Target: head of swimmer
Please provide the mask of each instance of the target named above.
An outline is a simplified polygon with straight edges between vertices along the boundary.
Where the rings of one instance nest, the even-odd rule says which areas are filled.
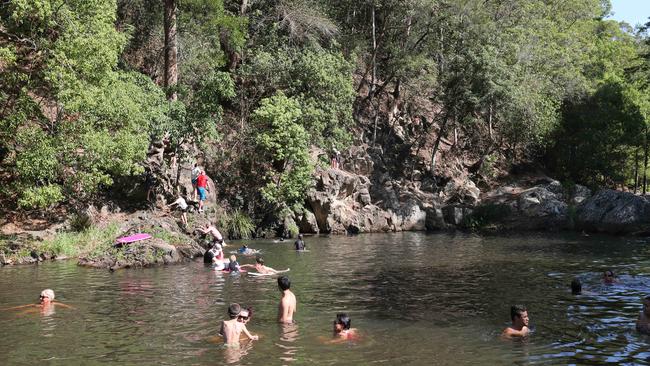
[[[571,290],[573,295],[577,295],[581,294],[582,289],[582,285],[579,279],[575,278],[574,278],[571,283]]]
[[[514,327],[519,328],[525,326],[527,327],[529,323],[529,319],[526,307],[522,305],[513,305],[510,312],[512,323]]]
[[[40,293],[39,300],[40,304],[47,304],[51,303],[54,299],[55,295],[54,296],[54,291],[50,289],[45,289]]]
[[[256,260],[256,264],[262,265],[262,266],[264,265],[264,261],[262,257],[257,257]]]
[[[615,277],[613,271],[609,270],[606,270],[603,274],[603,281],[606,283],[613,283],[615,279]]]
[[[650,317],[650,295],[649,295],[645,297],[643,301],[643,311],[646,315],[646,316]]]
[[[347,314],[343,313],[338,313],[334,322],[333,323],[333,330],[336,334],[340,333],[344,330],[349,330],[351,326],[351,320],[349,316]]]
[[[279,290],[281,291],[285,291],[290,289],[291,283],[288,277],[284,276],[282,276],[277,279]]]
[[[229,305],[228,312],[230,319],[233,319],[238,318],[242,310],[240,305],[237,303],[233,303]]]
[[[248,308],[249,309],[242,309],[237,318],[238,322],[244,323],[244,324],[248,323],[248,322],[252,316],[252,309]]]

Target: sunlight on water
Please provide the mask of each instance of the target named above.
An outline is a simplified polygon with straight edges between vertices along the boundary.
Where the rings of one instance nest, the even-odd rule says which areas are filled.
[[[249,246],[261,250],[267,264],[277,269],[291,267],[292,288],[298,299],[297,324],[286,326],[275,324],[279,294],[274,277],[233,276],[214,271],[197,262],[174,266],[112,272],[77,267],[74,263],[46,263],[39,266],[0,268],[0,309],[35,302],[42,288],[55,289],[58,301],[74,306],[75,310],[57,309],[49,314],[2,311],[0,315],[2,365],[29,364],[45,361],[49,364],[155,364],[334,365],[397,364],[401,365],[512,364],[650,364],[650,337],[637,334],[633,326],[641,306],[640,299],[650,291],[650,248],[644,240],[603,237],[547,236],[499,236],[481,237],[470,235],[405,233],[307,238],[309,252],[295,253],[290,242],[252,241]],[[224,347],[216,333],[230,301],[253,307],[254,315],[247,328],[262,339],[242,344],[240,348]],[[527,340],[501,341],[499,334],[509,321],[509,305],[516,303],[528,305],[533,333]],[[332,320],[337,312],[348,312],[363,338],[353,343],[330,344]],[[567,286],[574,276],[582,279],[584,295],[572,296]],[[601,283],[601,272],[611,268],[618,276],[618,282],[609,286]],[[240,258],[240,263],[251,263],[253,258]]]

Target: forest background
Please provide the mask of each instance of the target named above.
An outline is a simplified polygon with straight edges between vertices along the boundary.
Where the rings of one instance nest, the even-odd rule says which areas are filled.
[[[228,212],[236,212],[251,228],[278,220],[302,208],[316,165],[329,165],[329,153],[353,146],[384,149],[394,143],[393,126],[399,124],[412,126],[402,144],[413,155],[392,168],[406,178],[423,171],[441,188],[445,182],[439,157],[441,142],[449,142],[455,153],[475,163],[462,167],[480,184],[491,186],[516,170],[542,169],[568,186],[573,184],[624,189],[643,194],[647,191],[650,109],[650,55],[647,29],[607,19],[612,7],[608,0],[188,0],[13,0],[0,2],[0,199],[4,214],[22,216],[73,213],[97,201],[141,202],[146,171],[165,182],[164,168],[176,164],[192,164],[198,157],[216,183],[220,205]],[[152,145],[164,147],[164,167],[152,167],[146,157]],[[173,179],[162,191],[169,198],[175,197]]]

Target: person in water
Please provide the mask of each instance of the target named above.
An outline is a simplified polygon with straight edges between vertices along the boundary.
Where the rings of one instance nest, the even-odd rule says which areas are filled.
[[[224,258],[223,249],[221,245],[222,244],[215,243],[213,246],[204,253],[204,263],[209,264],[215,264],[222,263]]]
[[[291,283],[288,277],[282,276],[277,279],[279,289],[282,293],[282,295],[279,306],[278,319],[279,323],[293,323],[293,316],[297,309],[297,304],[295,295],[290,291]]]
[[[616,279],[614,274],[613,271],[609,270],[606,270],[603,274],[603,283],[607,284],[611,284],[616,282]]]
[[[244,255],[251,255],[255,254],[259,252],[259,250],[249,248],[247,245],[243,245],[242,247],[237,250],[238,253]]]
[[[528,315],[527,310],[523,305],[515,305],[511,307],[510,313],[511,317],[512,325],[503,331],[502,335],[506,337],[524,337],[528,336],[529,332],[528,323],[529,325],[529,319]]]
[[[54,307],[59,307],[71,309],[75,309],[73,307],[59,302],[54,301],[55,297],[55,292],[51,289],[45,289],[40,293],[39,300],[39,304],[30,304],[9,308],[3,310],[10,310],[27,309],[22,313],[35,313],[39,311],[44,315],[49,315],[54,313]]]
[[[639,332],[650,335],[650,294],[644,298],[643,303],[643,309],[640,313],[636,324],[636,328]]]
[[[582,285],[579,279],[578,278],[574,278],[571,283],[571,291],[573,295],[580,295],[582,292]]]
[[[239,320],[242,312],[241,306],[235,302],[229,306],[228,310],[229,320],[222,321],[221,327],[219,334],[223,336],[225,344],[231,346],[239,344],[240,337],[242,333],[248,338],[252,340],[256,340],[260,339],[257,335],[253,335],[247,330],[245,322]],[[247,314],[246,318],[248,318]]]
[[[343,313],[338,313],[335,320],[333,324],[333,329],[334,337],[342,339],[349,340],[356,338],[357,334],[357,330],[355,328],[351,328],[351,319],[347,314]]]
[[[306,248],[306,246],[303,240],[303,234],[299,234],[298,236],[298,240],[296,240],[294,244],[296,250],[305,250]]]
[[[259,257],[256,258],[256,263],[254,264],[245,264],[240,266],[240,268],[254,268],[258,272],[262,274],[275,274],[281,272],[279,271],[267,266],[265,266],[263,258]]]
[[[225,269],[226,270],[232,272],[239,272],[241,268],[241,267],[237,261],[235,254],[230,256],[230,261],[228,265]]]

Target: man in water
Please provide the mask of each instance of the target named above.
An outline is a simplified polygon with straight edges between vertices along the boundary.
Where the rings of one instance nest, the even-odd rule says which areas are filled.
[[[55,295],[53,289],[45,289],[40,293],[39,300],[39,304],[30,304],[3,309],[1,310],[15,310],[27,308],[20,314],[34,313],[39,312],[43,315],[49,316],[54,313],[55,306],[71,309],[75,309],[73,307],[59,302],[54,301]]]
[[[571,283],[571,290],[573,295],[580,295],[582,292],[582,285],[579,279],[578,278],[574,278]]]
[[[528,315],[527,310],[523,305],[515,305],[511,307],[511,317],[512,325],[504,330],[502,334],[505,337],[511,338],[512,337],[524,337],[528,336],[529,332],[528,323],[529,325],[529,319]]]
[[[295,241],[295,249],[298,250],[305,250],[306,246],[303,240],[303,234],[299,234],[298,236],[298,240]]]
[[[264,265],[264,261],[262,257],[258,257],[256,258],[256,262],[254,265],[250,264],[245,264],[240,266],[240,268],[252,268],[256,269],[259,273],[264,274],[275,274],[281,272],[269,267]]]
[[[636,328],[639,332],[650,335],[650,294],[644,298],[643,303],[643,309],[640,313],[636,324]]]
[[[603,282],[606,284],[612,284],[616,282],[615,276],[612,270],[606,270],[603,274]]]
[[[228,307],[229,320],[222,321],[221,328],[219,332],[224,338],[224,344],[231,346],[238,345],[239,343],[240,336],[243,332],[250,340],[257,340],[260,338],[256,335],[252,335],[246,328],[245,322],[239,321],[239,318],[242,311],[241,307],[238,303],[233,303]]]
[[[336,314],[336,319],[334,322],[334,327],[333,329],[334,333],[334,337],[346,340],[350,340],[356,338],[357,334],[357,330],[355,328],[351,328],[351,319],[347,314],[343,313],[338,313],[340,314]]]
[[[278,319],[279,323],[293,323],[293,316],[296,311],[297,307],[296,297],[290,290],[291,283],[288,277],[282,276],[277,279],[279,289],[282,293],[282,295],[279,306]]]

